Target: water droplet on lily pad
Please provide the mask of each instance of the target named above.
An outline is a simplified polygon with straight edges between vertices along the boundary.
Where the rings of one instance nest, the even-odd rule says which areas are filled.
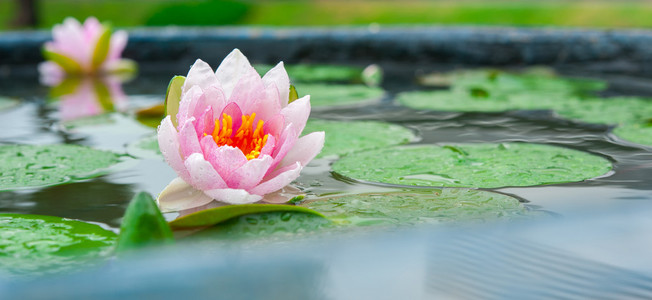
[[[73,145],[57,144],[59,145],[8,145],[0,146],[0,183],[0,190],[7,190],[28,187],[37,187],[60,184],[100,176],[109,167],[120,162],[120,155],[112,152],[93,149],[88,147]]]
[[[560,147],[538,144],[514,143],[502,143],[500,144],[466,144],[450,146],[437,146],[433,145],[392,147],[349,154],[334,163],[331,168],[340,175],[357,180],[402,185],[492,188],[511,186],[529,186],[570,182],[575,182],[604,175],[612,169],[612,165],[607,159],[584,152]]]
[[[96,225],[73,220],[50,216],[11,214],[0,214],[0,273],[5,272],[17,276],[32,276],[74,271],[80,268],[95,265],[112,253],[117,235]]]
[[[413,225],[423,223],[443,223],[480,222],[500,220],[507,220],[523,218],[534,213],[529,211],[515,198],[505,195],[491,192],[469,189],[448,188],[444,189],[420,191],[360,194],[352,195],[326,197],[304,202],[300,205],[320,212],[338,224],[363,226],[374,225]]]
[[[384,147],[393,145],[410,143],[416,138],[412,131],[402,126],[376,121],[334,121],[314,119],[309,119],[303,133],[308,133],[318,131],[325,131],[326,136],[324,147],[321,152],[317,157],[339,156],[358,151]]]
[[[295,85],[298,93],[299,97],[310,95],[311,107],[349,106],[374,103],[380,100],[383,96],[385,92],[381,88],[362,85],[325,84],[315,84],[301,83]]]

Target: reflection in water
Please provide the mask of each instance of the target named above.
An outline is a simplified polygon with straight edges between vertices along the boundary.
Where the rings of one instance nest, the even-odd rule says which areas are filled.
[[[91,76],[87,77],[68,77],[57,84],[50,89],[50,99],[60,99],[60,117],[62,121],[67,121],[114,111],[125,111],[127,103],[127,98],[122,89],[122,83],[127,78],[116,76]]]
[[[17,191],[0,193],[0,213],[18,213],[48,215],[104,223],[116,228],[120,226],[119,218],[121,218],[128,203],[132,197],[135,190],[131,184],[117,184],[108,182],[101,178],[88,181],[61,185],[44,188],[33,192],[27,192]]]

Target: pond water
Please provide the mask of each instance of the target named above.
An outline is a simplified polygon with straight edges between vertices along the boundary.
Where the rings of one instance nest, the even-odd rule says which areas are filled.
[[[517,187],[492,187],[487,190],[514,196],[531,211],[542,211],[555,215],[568,216],[577,212],[610,206],[621,208],[633,204],[652,203],[652,146],[646,146],[623,140],[612,133],[612,127],[570,120],[548,110],[515,110],[504,112],[447,112],[410,108],[397,101],[397,94],[418,90],[429,91],[443,88],[419,85],[409,65],[396,70],[386,69],[382,86],[386,93],[376,101],[342,107],[314,106],[310,118],[341,121],[375,120],[403,126],[415,135],[408,143],[415,145],[435,144],[440,145],[480,143],[506,144],[520,142],[552,145],[593,154],[606,159],[614,165],[612,171],[577,182]],[[48,87],[39,86],[37,80],[3,81],[0,93],[4,96],[19,98],[19,102],[0,111],[0,120],[3,129],[0,133],[0,144],[75,144],[127,154],[123,162],[109,169],[107,174],[94,178],[61,185],[13,190],[0,193],[0,212],[50,215],[101,223],[117,231],[128,202],[136,192],[141,190],[157,195],[176,175],[158,154],[138,146],[144,139],[151,138],[155,129],[136,120],[136,111],[162,103],[168,80],[174,73],[151,76],[142,76],[124,84],[125,97],[122,104],[114,103],[121,111],[102,116],[72,120],[84,114],[84,106],[79,104],[64,108],[64,102],[48,100]],[[326,195],[400,191],[403,187],[389,184],[352,180],[331,171],[332,158],[327,157],[314,160],[293,184],[311,199]],[[624,95],[621,85],[613,84],[597,94],[611,96]],[[438,181],[442,176],[418,174],[414,179]],[[651,94],[652,90],[638,89],[635,94]],[[310,94],[310,89],[303,91],[298,83],[299,94]],[[176,213],[166,214],[167,219],[175,219]]]

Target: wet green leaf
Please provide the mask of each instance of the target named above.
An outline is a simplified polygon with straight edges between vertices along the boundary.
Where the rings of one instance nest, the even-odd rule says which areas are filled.
[[[208,209],[193,213],[179,218],[170,222],[170,226],[174,229],[194,228],[198,227],[213,226],[227,220],[245,215],[272,212],[297,212],[301,213],[312,214],[316,216],[323,217],[321,214],[312,210],[292,205],[260,204],[244,204],[242,205],[230,205]]]
[[[61,67],[66,73],[71,74],[78,74],[82,73],[82,69],[80,65],[73,59],[64,55],[53,51],[43,50],[43,54],[46,59],[55,63]]]
[[[347,82],[361,81],[362,68],[346,66],[328,65],[296,64],[298,65],[286,65],[285,68],[290,78],[294,82]],[[257,64],[253,67],[262,75],[272,69],[273,65],[267,65]]]
[[[589,123],[608,124],[628,124],[645,123],[652,114],[652,99],[635,97],[614,97],[612,98],[598,98],[578,99],[560,104],[556,110],[559,115],[566,118],[577,120]]]
[[[130,251],[147,247],[173,243],[174,239],[170,227],[162,215],[156,203],[150,195],[141,191],[131,201],[124,215],[122,222],[116,250],[119,253]]]
[[[6,272],[19,276],[32,276],[74,271],[97,264],[104,258],[108,257],[112,252],[116,237],[115,233],[104,229],[97,225],[51,216],[12,214],[0,214],[0,273]]]
[[[622,125],[615,128],[613,133],[620,138],[635,143],[650,146],[652,146],[652,126],[645,124],[629,124],[625,125]]]
[[[393,147],[350,154],[335,162],[331,167],[334,171],[344,176],[358,180],[404,185],[491,188],[511,186],[529,186],[579,181],[603,175],[610,171],[612,166],[609,161],[601,157],[580,151],[548,145],[517,143],[504,143],[500,144],[464,144],[451,147],[434,145]]]
[[[120,156],[112,152],[98,150],[82,146],[58,144],[60,145],[8,145],[0,146],[0,190],[6,190],[30,187],[37,187],[60,184],[95,177],[103,174],[108,167],[120,162]]]
[[[111,34],[111,30],[110,26],[103,25],[103,30],[97,41],[96,46],[93,52],[92,61],[92,66],[93,70],[99,69],[106,59],[109,52],[110,46]]]
[[[363,85],[346,85],[324,84],[297,84],[297,90],[301,91],[301,95],[311,95],[311,107],[343,106],[360,105],[378,101],[383,97],[384,93],[382,89],[374,87],[370,87]]]
[[[320,212],[338,224],[363,226],[374,225],[413,225],[423,223],[445,223],[456,222],[508,220],[520,218],[530,215],[526,208],[516,199],[502,194],[478,190],[449,188],[447,189],[401,192],[360,194],[328,197],[306,201],[300,205]]]
[[[176,116],[178,112],[181,98],[182,88],[185,82],[186,77],[182,76],[176,76],[171,79],[167,89],[166,96],[164,104],[165,108],[165,114],[171,116],[171,120],[175,127],[177,126],[177,121]]]
[[[319,215],[297,211],[275,211],[242,215],[231,218],[215,226],[203,229],[191,237],[192,241],[206,242],[226,240],[237,240],[250,239],[247,245],[255,242],[262,243],[277,241],[287,242],[290,239],[297,238],[326,229],[333,229],[334,225],[331,221]]]
[[[326,136],[324,147],[318,157],[339,156],[358,151],[409,143],[416,138],[412,131],[402,126],[382,122],[372,121],[334,121],[314,119],[309,119],[303,132],[308,133],[318,131],[325,131]]]

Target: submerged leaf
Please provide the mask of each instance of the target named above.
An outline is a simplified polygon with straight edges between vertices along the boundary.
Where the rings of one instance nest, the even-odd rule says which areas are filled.
[[[182,76],[174,76],[171,80],[168,86],[165,99],[164,106],[165,114],[170,116],[171,120],[175,127],[178,126],[176,116],[178,112],[181,98],[182,88],[185,82],[186,77]]]
[[[331,168],[336,172],[351,179],[402,185],[462,187],[493,188],[511,186],[528,186],[580,181],[606,174],[612,167],[611,163],[602,157],[571,149],[538,144],[514,143],[502,143],[500,144],[466,144],[451,146],[437,146],[431,145],[407,147],[392,147],[349,154],[334,163]]]
[[[60,184],[95,177],[103,174],[103,170],[115,164],[120,162],[120,156],[113,152],[97,150],[83,146],[60,144],[58,145],[10,145],[0,146],[0,190],[5,190],[29,187],[37,187]]]
[[[150,195],[140,191],[131,201],[124,215],[122,222],[116,250],[119,253],[156,245],[173,243],[174,239],[170,227],[162,215],[156,203]]]
[[[111,253],[116,239],[115,233],[104,229],[97,225],[83,222],[51,216],[12,214],[0,214],[0,273],[7,272],[13,275],[35,276],[55,273],[77,271],[82,267],[88,267],[96,264]]]
[[[170,226],[174,229],[193,228],[199,227],[212,226],[236,217],[253,214],[272,212],[297,212],[301,213],[312,214],[316,216],[323,217],[320,213],[312,210],[297,206],[291,205],[259,204],[244,204],[242,205],[228,205],[204,210],[184,216],[170,222]]]

